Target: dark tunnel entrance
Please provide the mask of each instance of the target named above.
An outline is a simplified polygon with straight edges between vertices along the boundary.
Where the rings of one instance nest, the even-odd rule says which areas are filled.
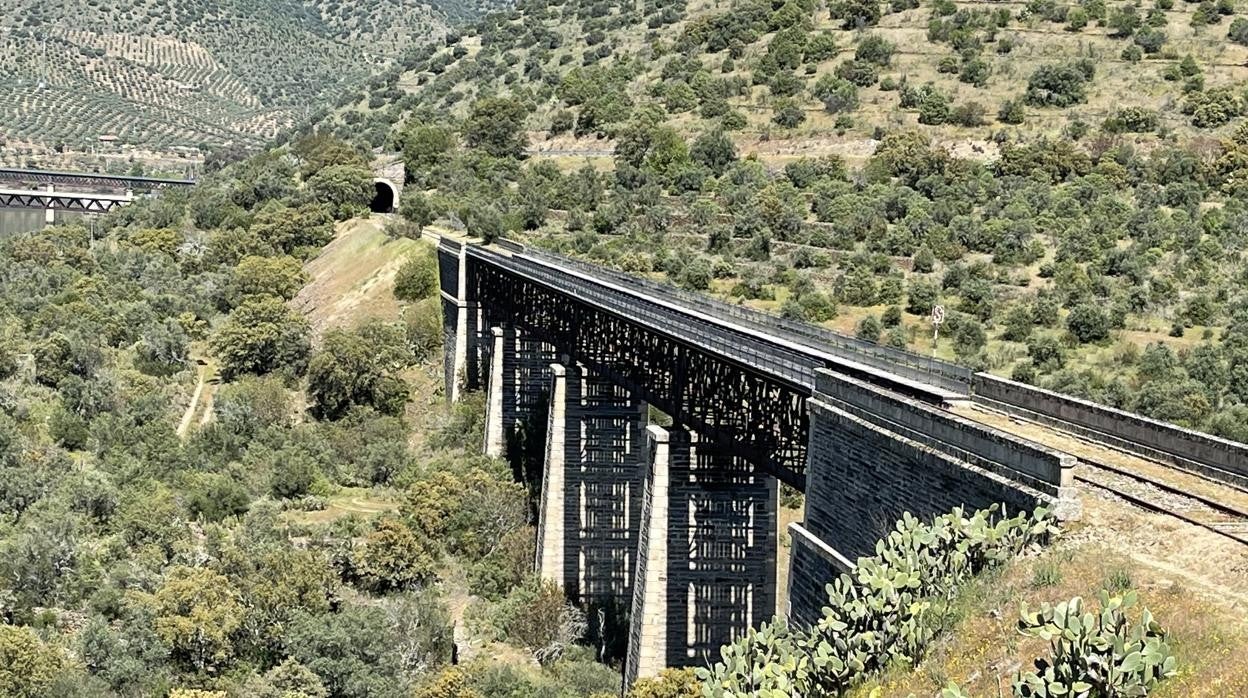
[[[370,204],[370,211],[376,213],[394,213],[396,206],[396,192],[394,187],[390,182],[383,180],[375,180],[374,185],[375,191],[374,196]]]

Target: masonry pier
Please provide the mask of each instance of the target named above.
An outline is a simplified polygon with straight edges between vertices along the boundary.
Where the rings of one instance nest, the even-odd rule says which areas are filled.
[[[648,407],[618,387],[578,365],[553,364],[550,368],[551,382],[538,531],[537,570],[542,578],[560,584],[572,601],[585,605],[625,606],[631,597],[636,561],[641,502],[642,461]]]
[[[773,616],[776,609],[776,551],[777,481],[720,444],[702,440],[684,428],[651,426],[636,585],[634,591],[625,683],[654,676],[667,667],[702,666],[717,659],[720,647]]]

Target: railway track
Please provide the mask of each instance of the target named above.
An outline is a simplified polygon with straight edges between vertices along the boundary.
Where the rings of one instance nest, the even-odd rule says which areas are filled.
[[[980,405],[971,408],[982,417],[991,415],[990,423],[997,427],[1075,455],[1079,462],[1075,472],[1075,481],[1085,489],[1101,492],[1145,510],[1170,516],[1248,546],[1248,493],[1233,484],[1213,480],[1200,475],[1112,447],[1081,435],[1044,425]]]
[[[1248,512],[1239,508],[1203,495],[1185,491],[1163,481],[1108,464],[1080,458],[1081,466],[1074,477],[1077,482],[1112,495],[1147,510],[1171,516],[1244,544],[1248,546]]]

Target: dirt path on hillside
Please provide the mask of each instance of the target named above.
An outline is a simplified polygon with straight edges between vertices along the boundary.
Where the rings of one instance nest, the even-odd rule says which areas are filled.
[[[181,438],[185,438],[199,403],[206,381],[204,373],[204,367],[200,366],[198,372],[197,383],[188,405],[182,417],[176,430],[177,435]]]

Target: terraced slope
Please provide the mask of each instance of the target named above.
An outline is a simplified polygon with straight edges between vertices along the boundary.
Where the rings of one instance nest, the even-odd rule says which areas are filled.
[[[476,11],[473,3],[408,3],[392,0],[347,3],[336,0],[227,0],[220,2],[173,0],[116,0],[48,3],[31,0],[0,0],[0,141],[62,145],[75,150],[97,145],[99,135],[115,135],[120,143],[152,149],[228,144],[255,145],[273,137],[280,130],[333,100],[342,87],[364,82],[414,45],[441,36],[449,23],[441,7],[448,6],[458,17]]]

